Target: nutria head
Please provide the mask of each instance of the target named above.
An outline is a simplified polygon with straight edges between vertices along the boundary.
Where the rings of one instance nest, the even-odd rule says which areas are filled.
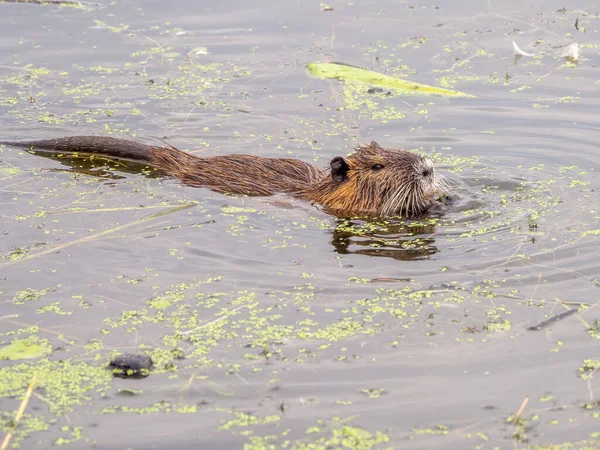
[[[356,148],[356,152],[347,158],[337,157],[330,161],[331,173],[322,180],[303,192],[302,197],[319,203],[336,215],[349,216],[396,216],[413,217],[424,213],[439,195],[447,191],[447,185],[443,178],[437,174],[431,160],[411,152],[397,149],[384,149],[375,142]]]

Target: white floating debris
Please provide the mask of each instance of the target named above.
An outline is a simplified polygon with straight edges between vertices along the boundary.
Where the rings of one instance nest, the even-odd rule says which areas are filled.
[[[521,57],[522,56],[533,57],[534,55],[530,53],[525,52],[519,48],[515,41],[512,41],[513,49],[515,56]]]
[[[577,42],[576,42],[567,46],[562,50],[561,57],[567,58],[572,60],[574,61],[578,61],[581,55],[581,51]]]
[[[193,49],[188,53],[188,57],[196,56],[201,55],[208,55],[209,53],[208,49],[205,47],[198,47]]]

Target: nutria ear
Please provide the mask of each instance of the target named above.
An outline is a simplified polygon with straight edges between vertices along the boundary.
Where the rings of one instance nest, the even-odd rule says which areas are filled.
[[[372,141],[369,145],[372,149],[377,150],[383,150],[383,149],[376,141]]]
[[[333,181],[337,182],[341,182],[346,179],[346,175],[349,169],[349,166],[345,159],[341,157],[335,157],[330,161],[331,173]]]

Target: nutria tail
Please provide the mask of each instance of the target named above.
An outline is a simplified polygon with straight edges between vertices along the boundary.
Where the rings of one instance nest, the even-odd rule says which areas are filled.
[[[0,144],[26,148],[33,151],[37,149],[46,151],[70,153],[85,153],[97,155],[102,155],[119,159],[126,159],[141,162],[151,162],[150,146],[129,140],[110,137],[92,136],[74,136],[53,139],[26,141],[0,141]]]

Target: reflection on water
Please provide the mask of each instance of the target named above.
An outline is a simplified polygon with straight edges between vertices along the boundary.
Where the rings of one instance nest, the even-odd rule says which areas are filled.
[[[337,225],[334,229],[331,243],[334,247],[336,252],[343,255],[350,254],[355,254],[390,258],[407,261],[412,260],[425,259],[438,252],[434,238],[436,226],[434,219],[430,223],[419,221],[409,221],[405,222],[401,220],[381,222],[361,220],[340,219],[336,221]]]
[[[69,154],[58,154],[54,152],[39,150],[35,150],[32,154],[59,162],[62,165],[70,167],[70,169],[53,169],[56,170],[63,170],[67,172],[79,173],[95,177],[105,178],[117,180],[127,178],[118,172],[125,174],[139,174],[141,173],[150,178],[158,178],[162,176],[159,171],[149,167],[145,164],[139,163],[133,161],[117,160],[101,156]]]

